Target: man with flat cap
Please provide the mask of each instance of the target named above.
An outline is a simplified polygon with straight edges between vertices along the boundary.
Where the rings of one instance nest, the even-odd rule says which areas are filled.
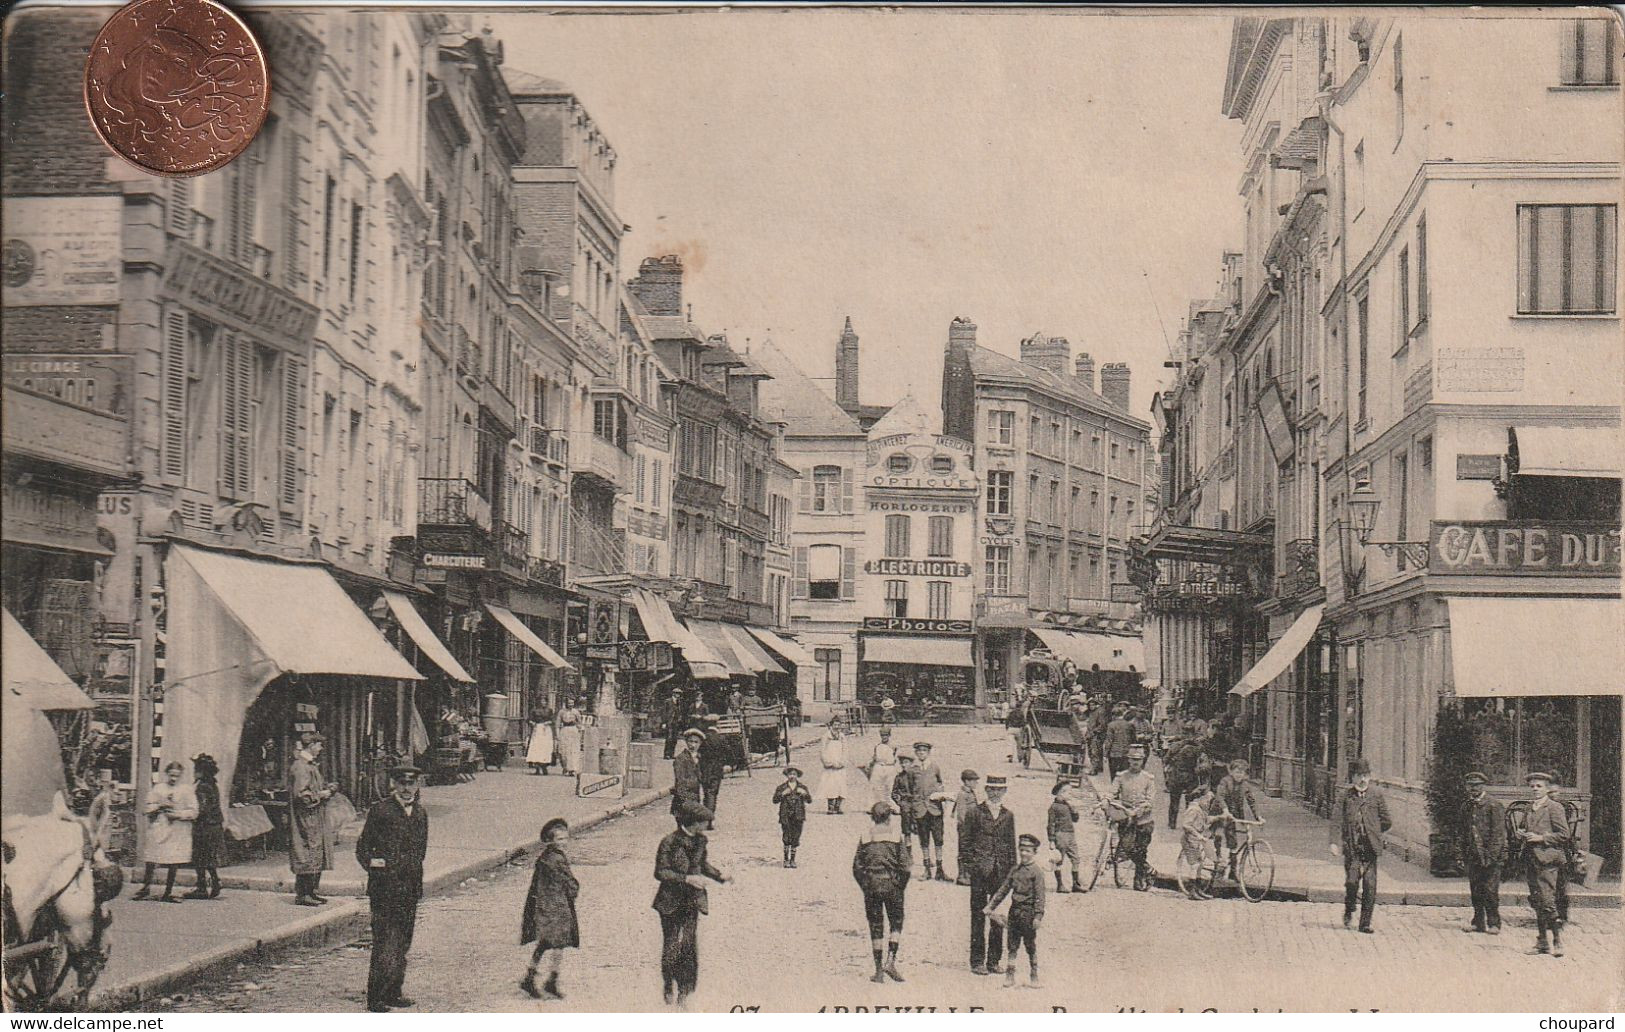
[[[930,742],[918,741],[913,744],[916,761],[913,768],[909,798],[913,810],[910,821],[920,844],[924,869],[923,878],[929,880],[934,876],[939,881],[949,881],[945,870],[943,853],[944,835],[944,803],[948,798],[940,768],[931,758],[933,746]],[[933,844],[935,848],[935,860],[933,865]]]
[[[682,746],[673,759],[673,773],[674,777],[671,812],[675,816],[684,805],[703,806],[703,790],[699,757],[701,747],[706,733],[697,727],[691,727],[682,733]]]
[[[1117,818],[1122,852],[1132,859],[1135,870],[1133,885],[1134,891],[1149,891],[1151,869],[1147,857],[1155,825],[1155,805],[1157,790],[1155,777],[1145,768],[1148,749],[1143,743],[1131,743],[1128,747],[1125,768],[1114,776],[1108,799]]]
[[[385,1012],[394,1007],[409,1007],[414,1002],[402,995],[408,953],[413,940],[418,903],[422,895],[424,862],[428,837],[428,816],[418,797],[421,771],[409,765],[390,770],[391,794],[371,807],[356,845],[356,858],[366,874],[371,914],[372,948],[367,991],[368,1011]]]
[[[703,831],[713,815],[701,805],[685,802],[676,813],[677,828],[662,839],[658,846],[654,873],[659,886],[652,905],[660,916],[663,941],[661,959],[663,991],[665,1003],[683,1006],[697,987],[698,969],[697,929],[699,916],[708,912],[707,879],[725,884],[731,879],[707,860],[708,840]]]
[[[1487,793],[1487,776],[1474,770],[1464,777],[1468,796],[1464,816],[1464,856],[1474,913],[1471,925],[1466,931],[1498,935],[1501,930],[1499,903],[1500,882],[1507,849],[1505,807]]]
[[[712,713],[704,717],[704,737],[699,747],[698,756],[700,782],[702,791],[701,802],[714,816],[717,812],[721,784],[726,774],[732,770],[731,762],[737,758],[736,751],[718,731],[719,718]],[[706,830],[712,830],[714,824]]]
[[[1383,792],[1372,784],[1370,762],[1362,758],[1351,762],[1349,771],[1351,782],[1340,803],[1341,848],[1345,869],[1344,928],[1350,927],[1358,901],[1360,918],[1358,931],[1373,935],[1372,919],[1376,903],[1378,862],[1384,849],[1384,835],[1392,826],[1391,815]],[[1339,851],[1339,846],[1333,845],[1333,853]]]
[[[1526,783],[1530,786],[1532,801],[1521,827],[1516,830],[1524,854],[1530,903],[1536,913],[1538,936],[1532,953],[1562,957],[1561,927],[1557,911],[1557,894],[1559,870],[1567,860],[1569,843],[1572,833],[1564,806],[1553,796],[1553,774],[1533,769],[1526,776]]]

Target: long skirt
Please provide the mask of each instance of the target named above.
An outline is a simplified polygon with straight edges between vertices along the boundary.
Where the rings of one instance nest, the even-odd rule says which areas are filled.
[[[847,781],[847,773],[844,767],[839,768],[825,768],[820,780],[817,794],[817,798],[827,799],[844,798],[848,796]]]
[[[175,820],[161,815],[149,820],[148,833],[142,858],[145,862],[163,865],[186,865],[192,862],[193,846],[192,842],[193,822],[189,820]]]
[[[538,723],[534,729],[529,740],[525,762],[534,765],[550,765],[555,762],[555,740],[552,725],[545,723]]]
[[[565,773],[570,774],[578,773],[581,768],[582,731],[579,725],[567,725],[559,729],[557,744],[559,762]]]
[[[891,801],[892,797],[893,786],[900,769],[898,765],[881,765],[877,764],[871,770],[869,777],[870,799],[871,803],[883,800]]]

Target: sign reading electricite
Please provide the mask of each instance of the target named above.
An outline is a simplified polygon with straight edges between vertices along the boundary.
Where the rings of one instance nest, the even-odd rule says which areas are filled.
[[[880,617],[866,617],[863,621],[863,630],[868,631],[906,633],[918,635],[969,635],[974,631],[970,620],[940,620]]]
[[[1619,576],[1621,572],[1621,533],[1619,527],[1598,523],[1526,523],[1502,521],[1436,521],[1432,523],[1428,571],[1439,574],[1474,575],[1512,574],[1516,575]]]
[[[952,577],[969,577],[973,569],[966,563],[943,560],[882,559],[865,562],[866,573],[896,576]]]

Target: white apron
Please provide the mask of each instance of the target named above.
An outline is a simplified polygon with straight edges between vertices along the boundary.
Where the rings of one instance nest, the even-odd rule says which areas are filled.
[[[547,722],[538,722],[533,729],[528,745],[525,763],[533,765],[550,765],[554,762],[555,740],[551,723]]]
[[[819,784],[818,797],[826,799],[846,798],[845,744],[841,739],[830,737],[825,740],[821,751],[820,760],[824,770]]]

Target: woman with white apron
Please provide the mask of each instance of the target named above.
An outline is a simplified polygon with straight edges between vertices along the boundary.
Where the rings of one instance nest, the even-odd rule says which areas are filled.
[[[818,794],[826,800],[828,814],[841,814],[841,805],[846,793],[846,749],[841,727],[837,721],[832,720],[826,731],[826,736],[821,748],[820,761],[823,768]]]
[[[557,750],[560,765],[566,775],[575,775],[581,770],[582,732],[580,725],[581,713],[576,707],[576,700],[566,699],[558,715]]]
[[[870,803],[882,801],[892,802],[893,783],[899,771],[898,749],[891,743],[892,729],[888,726],[881,726],[880,731],[880,741],[874,747],[868,769]]]
[[[555,738],[553,726],[553,715],[545,705],[533,715],[533,725],[527,748],[526,761],[533,773],[546,775],[550,766],[555,762]]]

